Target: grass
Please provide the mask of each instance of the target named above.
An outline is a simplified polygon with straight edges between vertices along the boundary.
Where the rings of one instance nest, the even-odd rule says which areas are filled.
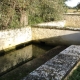
[[[69,76],[67,80],[80,80],[80,65],[77,67],[78,68],[74,70],[72,74],[72,75]]]

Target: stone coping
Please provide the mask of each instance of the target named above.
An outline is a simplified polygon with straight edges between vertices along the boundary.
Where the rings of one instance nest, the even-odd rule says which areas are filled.
[[[76,27],[77,28],[65,26],[65,23],[64,26],[54,25],[52,25],[56,22],[49,22],[47,23],[43,23],[35,25],[32,25],[32,28],[42,28],[46,29],[44,28],[50,29],[54,29],[65,30],[78,31],[80,31],[80,28]],[[63,21],[63,23],[64,23],[64,22]]]
[[[79,62],[80,58],[80,46],[78,45],[72,45],[70,46],[61,52],[56,56],[51,59],[41,66],[32,72],[23,79],[21,80],[62,80],[71,69]]]
[[[80,16],[80,14],[78,13],[65,13],[62,15],[73,15],[71,16],[75,15]]]
[[[63,30],[67,30],[76,31],[80,31],[80,28],[67,27],[62,27],[64,28],[55,26],[54,27],[52,26],[45,26],[47,27],[43,26],[36,26],[38,25],[31,27],[33,28],[41,28],[46,29],[44,28],[49,29],[54,29]]]

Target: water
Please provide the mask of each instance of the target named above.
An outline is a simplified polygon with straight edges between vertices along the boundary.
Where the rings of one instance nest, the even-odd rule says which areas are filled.
[[[17,48],[17,49],[11,52],[9,52],[6,54],[2,56],[0,56],[0,75],[4,74],[5,72],[9,71],[18,66],[28,61],[33,59],[34,58],[39,57],[41,55],[45,54],[45,52],[49,50],[55,46],[50,46],[43,44],[28,44],[27,46],[20,48],[22,49]]]

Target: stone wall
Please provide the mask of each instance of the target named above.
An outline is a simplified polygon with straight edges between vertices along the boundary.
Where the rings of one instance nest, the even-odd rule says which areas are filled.
[[[33,41],[42,42],[44,42],[48,44],[55,45],[53,44],[57,45],[61,44],[59,45],[67,45],[76,44],[80,44],[80,31],[78,30],[76,30],[72,29],[74,30],[66,29],[61,28],[63,29],[57,29],[48,27],[47,29],[47,27],[45,28],[37,27],[39,28],[36,27],[32,28],[32,30],[33,38],[32,36],[33,40]]]
[[[10,48],[23,43],[27,43],[31,41],[40,42],[45,42],[46,44],[59,45],[59,44],[62,45],[67,45],[76,44],[80,44],[80,29],[73,28],[72,30],[71,28],[67,29],[66,27],[62,26],[65,25],[65,21],[62,22],[62,23],[64,25],[60,26],[59,28],[59,25],[60,25],[62,24],[60,23],[58,21],[56,25],[58,25],[58,26],[53,26],[51,25],[54,24],[53,22],[45,25],[45,27],[43,24],[39,25],[32,27],[34,26],[30,27],[27,27],[19,29],[10,30],[6,30],[0,31],[0,50],[1,50],[5,49]]]
[[[80,14],[68,13],[66,14],[64,14],[64,18],[66,21],[66,22],[65,26],[70,27],[80,27]]]
[[[10,30],[6,30],[0,31],[0,50],[6,49],[14,46],[19,44],[31,41],[32,39],[31,27],[28,27],[19,29]]]

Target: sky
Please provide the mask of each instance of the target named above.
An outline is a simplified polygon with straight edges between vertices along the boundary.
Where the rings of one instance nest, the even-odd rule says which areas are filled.
[[[68,6],[71,7],[76,7],[79,2],[80,4],[80,0],[68,0],[64,3]]]

